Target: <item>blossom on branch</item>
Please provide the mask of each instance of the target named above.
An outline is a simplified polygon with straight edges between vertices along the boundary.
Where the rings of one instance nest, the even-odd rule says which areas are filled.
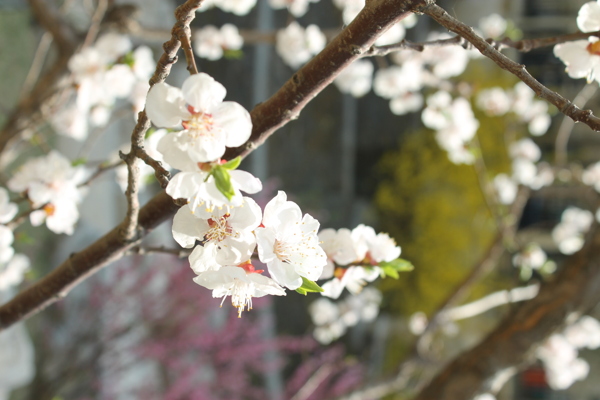
[[[146,110],[149,118],[156,126],[170,128],[182,124],[185,130],[169,133],[160,141],[158,149],[163,154],[165,161],[175,168],[182,170],[190,170],[190,164],[209,162],[217,160],[224,154],[226,147],[237,147],[246,142],[250,136],[252,125],[248,111],[236,102],[223,102],[226,92],[225,87],[203,72],[190,76],[185,80],[181,89],[169,85],[165,83],[159,83],[152,87],[147,98]]]
[[[245,196],[242,204],[236,207],[228,207],[216,208],[209,211],[200,208],[192,213],[188,207],[181,207],[174,218],[172,231],[175,239],[181,246],[188,248],[193,247],[197,240],[204,243],[204,251],[208,251],[206,246],[211,243],[216,244],[210,250],[217,263],[224,265],[231,265],[241,262],[250,258],[256,245],[256,241],[253,232],[261,223],[262,213],[255,201]]]
[[[195,32],[193,36],[193,47],[196,54],[200,57],[206,58],[210,60],[217,60],[223,57],[225,51],[232,50],[238,50],[242,48],[244,41],[236,26],[231,24],[225,24],[219,29],[212,25],[208,25]]]
[[[36,226],[45,221],[49,229],[56,233],[72,234],[75,224],[79,218],[77,206],[82,200],[86,190],[78,186],[86,180],[88,172],[83,166],[73,167],[69,161],[59,153],[53,150],[47,155],[30,160],[19,168],[7,184],[8,188],[15,192],[25,192],[33,208],[41,208],[30,215],[31,222]]]
[[[281,287],[273,280],[261,274],[262,270],[255,270],[250,261],[236,266],[224,266],[217,270],[213,271],[207,271],[194,278],[194,282],[209,289],[213,290],[213,297],[218,298],[223,297],[223,302],[227,296],[231,296],[232,305],[238,309],[238,317],[240,317],[245,308],[248,311],[252,309],[252,297],[262,297],[266,295],[276,295],[281,296],[285,295],[285,290]]]
[[[296,203],[287,200],[285,192],[279,191],[277,196],[265,206],[262,226],[255,231],[257,240],[259,259],[266,264],[270,274],[278,283],[291,289],[298,289],[302,284],[302,277],[315,281],[320,277],[327,260],[326,254],[320,246],[317,234],[319,222],[308,214],[302,215],[300,208]]]
[[[309,60],[314,55],[321,51],[325,46],[326,42],[326,38],[317,25],[310,25],[306,28],[303,28],[295,21],[289,24],[287,28],[278,31],[276,37],[276,50],[286,64],[292,68],[296,69]]]

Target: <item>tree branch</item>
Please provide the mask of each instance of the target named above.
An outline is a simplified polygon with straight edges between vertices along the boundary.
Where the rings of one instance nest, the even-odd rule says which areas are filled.
[[[138,215],[140,207],[138,195],[140,184],[140,172],[138,164],[138,158],[143,160],[149,165],[155,169],[155,173],[161,185],[165,188],[169,174],[160,163],[152,159],[146,152],[144,148],[145,133],[151,127],[145,109],[138,114],[138,120],[131,136],[131,148],[128,154],[118,153],[127,165],[128,173],[128,184],[126,192],[128,207],[126,216],[121,226],[121,232],[126,240],[135,240],[138,234]],[[186,57],[192,56],[191,64],[195,67],[191,50],[189,25],[195,17],[195,12],[200,6],[203,0],[188,0],[176,9],[175,14],[177,20],[171,32],[171,39],[163,44],[164,52],[158,62],[154,73],[149,82],[150,86],[163,82],[169,74],[172,67],[177,61],[177,54],[182,44],[182,38],[184,38],[186,46],[184,46]],[[190,62],[188,57],[188,66]]]
[[[453,400],[472,399],[476,394],[498,389],[499,380],[510,376],[524,363],[532,360],[534,349],[550,335],[564,326],[566,320],[572,313],[585,314],[600,301],[600,231],[595,224],[582,250],[569,258],[558,275],[549,283],[542,286],[537,297],[517,306],[491,334],[473,349],[464,353],[445,367],[417,396],[415,400]]]
[[[246,156],[276,130],[298,115],[304,106],[331,82],[339,72],[370,47],[374,42],[386,29],[429,1],[425,0],[376,0],[369,3],[356,19],[314,59],[301,69],[272,97],[252,110],[251,117],[254,124],[251,138],[245,145],[227,152],[229,160],[237,155]],[[122,257],[125,251],[138,244],[142,237],[159,224],[173,217],[178,208],[167,194],[162,192],[151,200],[140,210],[138,222],[140,229],[134,240],[127,240],[119,233],[121,226],[117,227],[91,245],[72,256],[48,275],[20,293],[6,304],[0,307],[0,328],[3,329],[40,311],[62,298],[74,287],[86,278],[110,263]],[[164,80],[165,76],[159,74],[158,78]],[[162,57],[169,57],[165,52]],[[172,62],[177,61],[174,55]]]
[[[423,7],[420,11],[429,16],[441,25],[469,41],[476,48],[485,56],[489,58],[502,68],[516,76],[526,84],[540,97],[546,100],[557,107],[559,111],[568,116],[577,122],[582,122],[591,128],[596,131],[600,131],[600,118],[594,116],[591,110],[581,110],[570,101],[566,99],[559,94],[547,88],[529,74],[524,65],[518,64],[497,50],[490,44],[474,32],[472,28],[459,21],[451,16],[442,8],[433,3]]]

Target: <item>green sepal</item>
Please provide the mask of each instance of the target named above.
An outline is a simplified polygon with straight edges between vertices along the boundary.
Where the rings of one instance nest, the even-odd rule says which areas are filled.
[[[228,170],[219,165],[214,167],[213,168],[210,173],[214,177],[216,186],[219,191],[229,200],[231,200],[235,194],[234,188],[231,183],[231,178]]]
[[[237,157],[221,165],[221,167],[226,169],[229,170],[234,170],[240,165],[241,161],[241,157]]]
[[[382,271],[382,277],[390,277],[395,279],[399,279],[399,272],[408,272],[414,270],[414,267],[410,261],[403,259],[399,258],[389,262],[381,262],[379,265]]]
[[[152,127],[148,129],[145,134],[145,139],[147,139],[158,130],[153,127]]]
[[[133,55],[133,51],[130,51],[123,56],[121,60],[122,63],[129,66],[129,67],[133,67],[135,63],[135,59]]]
[[[302,280],[302,285],[298,288],[295,291],[303,295],[307,295],[307,293],[312,292],[323,292],[324,290],[316,283],[301,276]]]
[[[244,54],[242,50],[225,50],[223,54],[224,58],[227,59],[231,60],[232,59],[242,59]]]
[[[87,159],[85,158],[77,158],[71,162],[71,165],[74,167],[81,165],[83,165],[87,163]]]

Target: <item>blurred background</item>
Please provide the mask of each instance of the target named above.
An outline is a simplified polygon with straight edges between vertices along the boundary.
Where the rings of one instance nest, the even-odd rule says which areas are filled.
[[[402,257],[414,263],[414,271],[376,283],[377,318],[357,319],[340,337],[324,345],[314,338],[315,323],[308,310],[318,296],[289,293],[286,297],[257,299],[252,310],[238,320],[236,311],[193,283],[187,260],[168,255],[128,256],[78,286],[66,299],[26,322],[16,336],[0,346],[0,396],[12,399],[333,399],[395,375],[425,322],[484,255],[497,232],[473,165],[453,165],[434,139],[433,131],[424,127],[419,113],[393,115],[386,100],[371,92],[357,99],[330,85],[304,109],[298,119],[284,126],[241,165],[262,179],[265,188],[255,199],[264,206],[280,189],[321,222],[321,228],[353,228],[362,222],[391,235],[402,249]],[[287,10],[274,10],[262,0],[244,17],[212,8],[198,14],[191,28],[234,23],[247,38],[262,32],[262,40],[247,41],[242,50],[214,62],[197,58],[198,67],[228,88],[227,100],[237,101],[248,109],[272,95],[295,72],[275,53],[273,31],[284,28],[290,20]],[[74,235],[66,236],[24,226],[17,236],[14,247],[31,258],[32,266],[24,286],[49,272],[73,251],[81,249],[121,221],[127,205],[112,172],[95,181],[81,208],[82,217]],[[575,16],[584,1],[524,0],[446,0],[437,3],[466,23],[475,27],[481,18],[496,12],[512,22],[513,31],[525,38],[553,36],[577,31]],[[0,125],[17,101],[42,33],[24,0],[0,0]],[[536,190],[526,203],[516,236],[537,242],[560,269],[562,258],[548,233],[568,206],[589,204],[585,192],[567,182]],[[385,398],[409,399],[420,383],[447,360],[474,345],[499,322],[508,309],[505,305],[468,319],[447,324],[434,337],[428,355],[405,388]],[[130,114],[114,111],[110,124],[93,132],[83,143],[56,134],[47,125],[31,136],[75,159],[106,160],[128,141],[134,122]],[[541,364],[535,364],[509,382],[499,399],[600,399],[600,389],[593,378],[600,372],[600,358],[592,352],[582,353],[590,365],[590,377],[567,390],[553,391],[547,384]],[[114,1],[111,6],[137,21],[143,29],[130,32],[135,45],[149,45],[157,58],[174,22],[175,1],[156,0]],[[478,138],[490,175],[511,171],[504,141],[506,132],[524,138],[527,127],[514,119],[491,117],[473,107],[480,124]],[[533,76],[569,99],[578,96],[586,82],[569,79],[550,47],[526,53],[505,52],[528,67]],[[474,98],[479,91],[493,87],[512,88],[518,81],[485,59],[474,59],[460,76],[451,78]],[[500,258],[495,269],[471,289],[464,302],[473,301],[493,292],[531,284],[538,276],[524,283],[508,252]],[[583,167],[599,160],[600,139],[585,125],[571,128],[568,155]],[[341,14],[331,1],[321,0],[297,20],[304,26],[316,23],[330,38],[343,27]],[[71,1],[65,18],[79,29],[85,29],[95,5],[93,1]],[[552,123],[546,136],[535,138],[544,159],[552,161],[555,138],[564,121],[551,106]],[[430,32],[443,30],[423,15],[405,35],[410,41],[424,41]],[[147,238],[150,244],[175,247],[167,224]],[[177,64],[167,82],[177,87],[188,76],[183,62]],[[16,342],[29,362],[11,362],[7,349]],[[31,382],[17,385],[8,377],[19,367]],[[147,200],[160,189],[156,183],[147,185],[144,195]],[[389,59],[371,59],[377,70],[388,65]],[[128,30],[118,18],[105,28]],[[592,97],[587,106],[597,110],[598,100]],[[344,306],[359,313],[348,300]]]

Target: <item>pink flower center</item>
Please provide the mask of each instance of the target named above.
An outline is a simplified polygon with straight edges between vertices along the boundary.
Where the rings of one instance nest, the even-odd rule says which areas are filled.
[[[247,274],[256,273],[260,274],[265,271],[263,270],[256,270],[251,261],[252,260],[249,260],[237,266],[245,270]]]
[[[230,214],[226,214],[221,217],[217,219],[208,219],[208,223],[210,228],[208,232],[205,236],[205,240],[210,241],[214,241],[219,242],[225,239],[230,236],[236,236],[239,234],[234,231],[232,227],[228,225],[227,220]]]
[[[182,122],[183,127],[187,130],[189,134],[195,138],[208,135],[213,135],[214,121],[212,114],[205,113],[201,112],[195,112],[192,106],[188,106],[188,110],[191,114],[191,119]]]
[[[290,262],[290,256],[288,252],[288,246],[283,242],[275,239],[274,252],[280,261],[285,262]]]

